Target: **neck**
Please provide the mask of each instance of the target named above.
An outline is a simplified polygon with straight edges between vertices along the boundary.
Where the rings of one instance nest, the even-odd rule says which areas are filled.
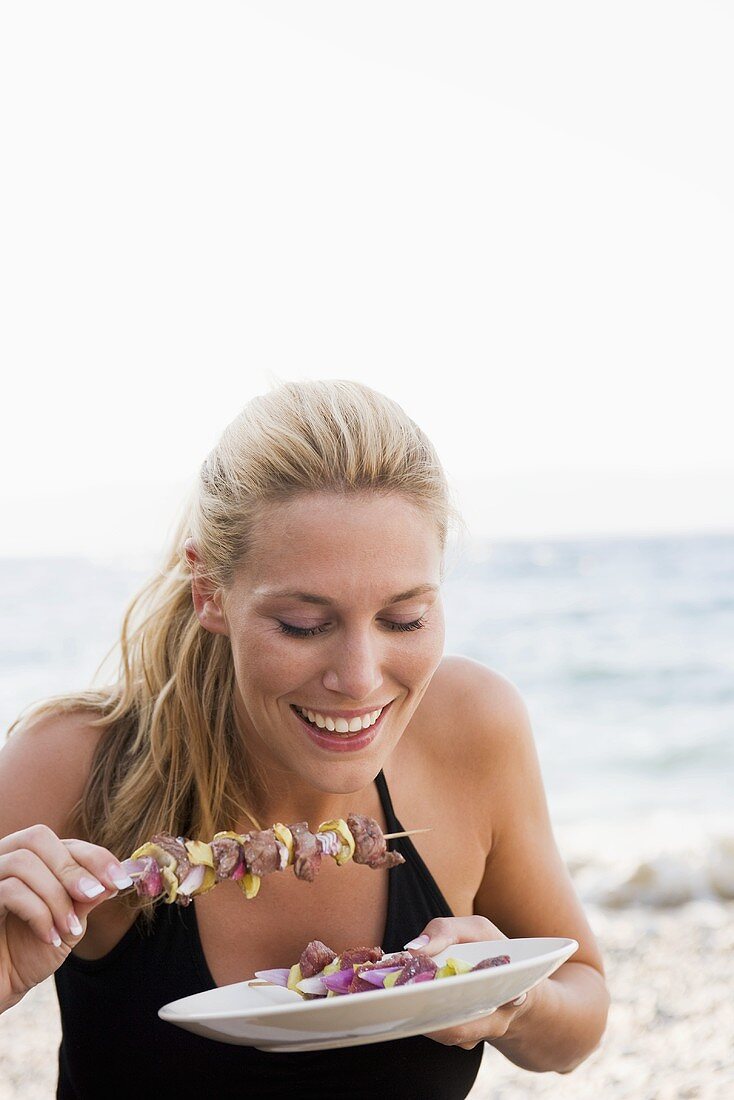
[[[306,785],[289,775],[280,775],[274,784],[272,775],[266,791],[259,791],[256,816],[260,825],[264,829],[279,821],[288,824],[306,820],[311,828],[315,829],[323,822],[341,818],[345,819],[350,812],[360,812],[369,813],[373,811],[376,794],[374,783],[359,791],[344,793],[325,792]]]

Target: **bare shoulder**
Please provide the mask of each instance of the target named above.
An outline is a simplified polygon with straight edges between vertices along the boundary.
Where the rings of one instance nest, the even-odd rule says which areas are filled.
[[[464,656],[445,657],[435,675],[435,693],[430,697],[433,681],[426,692],[427,714],[437,714],[437,724],[428,723],[430,752],[444,755],[442,792],[454,800],[453,810],[461,816],[463,842],[476,842],[487,856],[474,897],[473,912],[489,917],[508,937],[557,936],[576,938],[580,946],[573,959],[604,972],[599,949],[555,840],[540,763],[527,707],[517,687],[501,673]]]
[[[61,836],[66,835],[66,826],[73,809],[83,792],[101,733],[100,728],[92,725],[92,717],[88,711],[64,711],[58,710],[30,718],[8,737],[0,751],[0,837],[41,822]]]
[[[434,752],[455,753],[459,741],[463,756],[471,757],[474,766],[490,760],[494,771],[500,758],[530,734],[528,711],[520,692],[514,683],[498,671],[474,659],[461,655],[447,655],[442,660],[426,693],[427,710],[439,720],[431,723],[430,741]],[[456,735],[450,738],[445,735],[450,728]]]
[[[472,835],[479,849],[488,854],[493,845],[496,832],[501,825],[503,789],[511,786],[510,774],[523,771],[523,756],[533,752],[533,740],[526,707],[517,687],[501,673],[473,659],[459,655],[447,655],[441,661],[421,701],[417,723],[405,749],[409,755],[410,773],[423,776],[426,789],[442,792],[442,804],[449,817],[461,818],[464,830]]]

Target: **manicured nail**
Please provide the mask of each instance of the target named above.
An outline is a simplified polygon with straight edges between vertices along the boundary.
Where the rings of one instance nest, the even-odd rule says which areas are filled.
[[[512,1002],[512,1006],[519,1006],[523,1004],[527,997],[527,992],[521,994],[517,999]]]
[[[97,896],[105,890],[104,885],[94,879],[82,876],[79,880],[78,884],[79,888],[87,897],[92,898]]]
[[[82,926],[76,914],[73,912],[69,914],[67,922],[70,931],[73,935],[77,936],[82,934],[83,930]]]
[[[110,865],[107,869],[107,873],[118,889],[125,889],[133,885],[133,880],[125,874],[123,868],[118,865]]]
[[[403,945],[405,950],[414,949],[418,949],[427,945],[430,941],[430,937],[424,934]]]
[[[56,928],[52,927],[50,935],[50,943],[57,948],[61,947],[61,938]]]

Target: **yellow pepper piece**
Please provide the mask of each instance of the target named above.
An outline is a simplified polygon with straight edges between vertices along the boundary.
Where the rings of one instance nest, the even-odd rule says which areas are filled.
[[[145,857],[152,857],[162,869],[166,867],[172,868],[176,866],[176,861],[174,857],[156,844],[148,842],[137,849],[131,856],[132,859],[137,859]]]
[[[323,823],[318,828],[318,832],[335,831],[341,840],[341,849],[339,853],[335,858],[338,866],[352,859],[355,849],[355,843],[352,833],[344,819],[337,819]]]
[[[201,841],[186,841],[185,845],[192,865],[204,865],[209,868],[214,868],[213,856],[211,848],[209,844]]]
[[[233,839],[241,843],[242,843],[245,834],[241,834],[231,831],[220,831],[215,834],[213,839],[220,839],[224,838]]]
[[[261,877],[253,874],[245,874],[241,879],[237,880],[239,885],[247,899],[253,899],[259,891],[261,882]]]
[[[286,846],[288,853],[288,865],[293,864],[294,854],[294,842],[291,830],[284,824],[278,822],[273,827],[273,831],[276,839]]]
[[[445,965],[451,966],[454,973],[458,975],[470,972],[472,970],[473,964],[461,959],[453,958],[448,958]]]
[[[303,996],[302,992],[297,989],[297,983],[301,981],[303,977],[300,964],[295,964],[290,969],[289,975],[286,988],[296,992]]]
[[[166,891],[165,903],[170,904],[174,902],[176,898],[178,887],[178,881],[172,869],[164,866],[161,870],[161,879]]]
[[[196,897],[206,893],[216,885],[217,881],[215,872],[213,868],[206,867],[202,884],[193,892],[192,897]]]
[[[467,973],[472,970],[472,964],[460,959],[453,958],[449,958],[443,966],[436,972],[436,979]]]
[[[397,979],[401,971],[398,970],[385,976],[383,984],[384,988],[391,988],[394,986]]]

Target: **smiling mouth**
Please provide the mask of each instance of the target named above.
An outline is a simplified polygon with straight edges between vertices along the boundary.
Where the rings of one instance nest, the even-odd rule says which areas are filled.
[[[377,724],[391,705],[392,701],[357,719],[348,720],[340,718],[334,719],[328,716],[294,704],[289,704],[298,717],[319,732],[327,736],[331,734],[344,739],[357,736],[367,731]]]

